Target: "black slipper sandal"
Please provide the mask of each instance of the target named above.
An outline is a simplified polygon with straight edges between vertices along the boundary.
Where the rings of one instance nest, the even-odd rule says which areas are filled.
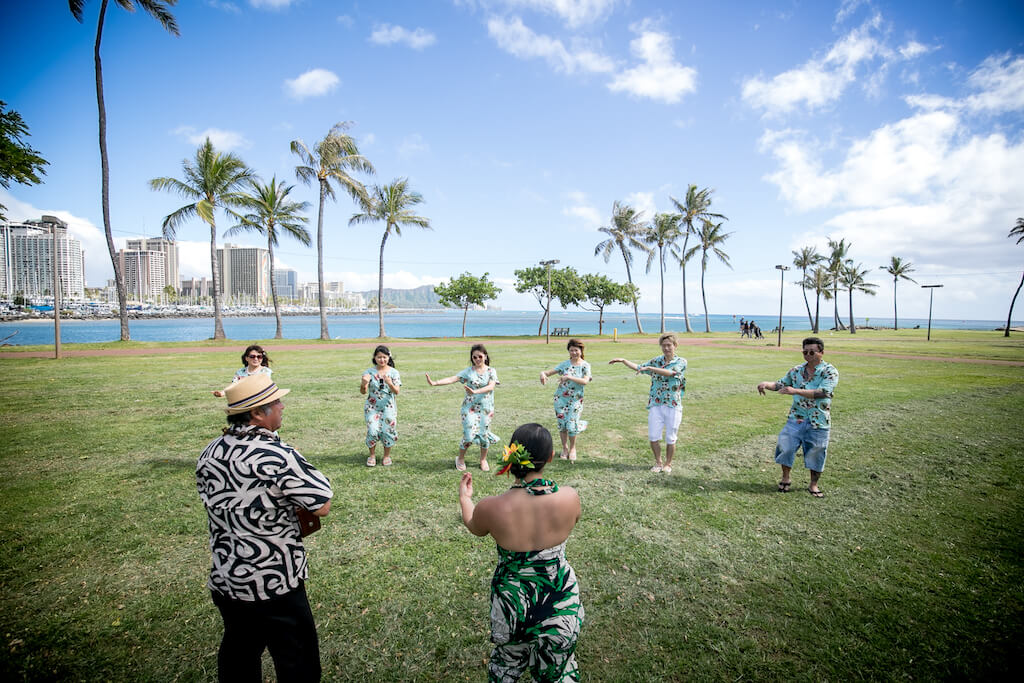
[[[820,499],[825,497],[825,493],[821,490],[815,491],[808,488],[808,492],[814,497]]]
[[[779,481],[777,491],[782,493],[789,492],[792,484],[792,482],[785,482]]]

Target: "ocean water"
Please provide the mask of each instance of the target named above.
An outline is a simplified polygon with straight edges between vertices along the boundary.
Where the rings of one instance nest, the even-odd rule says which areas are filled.
[[[424,311],[422,312],[385,314],[385,328],[388,336],[398,338],[461,337],[462,311]],[[136,341],[197,341],[212,338],[214,322],[212,318],[165,318],[129,321],[131,338]],[[470,311],[466,323],[466,336],[529,336],[537,334],[542,312],[538,311]],[[81,320],[61,319],[61,343],[77,343],[115,341],[120,337],[118,320]],[[54,326],[52,320],[0,322],[0,342],[12,345],[53,344]],[[376,314],[328,316],[329,333],[333,339],[376,338],[379,324]],[[238,340],[271,339],[275,331],[275,319],[270,317],[225,317],[223,321],[226,336]],[[598,313],[582,311],[553,311],[551,327],[569,327],[571,334],[594,335],[598,333]],[[319,316],[286,316],[282,318],[284,338],[297,340],[319,338]],[[776,326],[778,315],[710,315],[712,332],[737,331],[740,317],[756,320],[767,337]],[[605,313],[603,333],[610,336],[615,328],[621,334],[637,332],[632,312]],[[1006,322],[970,320],[933,320],[932,329],[970,329],[993,330]],[[783,316],[783,326],[788,330],[810,330],[806,316]],[[645,333],[657,333],[660,328],[660,315],[647,313],[640,316]],[[855,318],[858,326],[892,327],[892,318]],[[682,314],[666,314],[666,330],[685,331]],[[900,318],[900,328],[927,327],[927,319]],[[695,332],[704,332],[704,316],[691,316],[691,325]],[[821,320],[823,332],[831,323],[831,317]]]

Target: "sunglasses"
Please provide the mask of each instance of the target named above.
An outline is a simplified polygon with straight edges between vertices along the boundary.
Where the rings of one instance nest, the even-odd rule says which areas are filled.
[[[803,351],[803,355],[813,355],[818,353],[820,352],[816,349],[804,349]]]
[[[260,354],[251,353],[246,357],[253,359],[261,359],[264,357]]]

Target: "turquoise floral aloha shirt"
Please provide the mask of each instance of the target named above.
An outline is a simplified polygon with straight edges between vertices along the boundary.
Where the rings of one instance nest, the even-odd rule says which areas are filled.
[[[832,396],[839,379],[839,374],[835,367],[820,360],[810,380],[805,379],[804,372],[807,362],[794,366],[782,379],[778,380],[778,384],[799,389],[824,390],[826,398],[812,399],[794,395],[788,418],[799,422],[809,421],[814,429],[830,429],[830,409]]]
[[[688,361],[676,355],[668,362],[663,355],[638,365],[670,370],[675,374],[667,377],[651,373],[651,385],[647,407],[660,406],[681,407],[682,396],[685,391],[686,380],[684,374]]]

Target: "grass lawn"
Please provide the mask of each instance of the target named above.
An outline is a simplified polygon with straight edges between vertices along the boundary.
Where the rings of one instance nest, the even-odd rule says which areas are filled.
[[[642,361],[658,354],[656,338],[589,341],[587,355],[597,377],[587,389],[578,464],[555,460],[545,474],[580,491],[584,511],[566,552],[580,579],[587,616],[577,655],[584,681],[936,679],[1008,679],[1022,658],[1024,625],[1024,366],[948,362],[953,357],[1024,361],[1022,337],[934,330],[929,344],[923,330],[826,335],[826,358],[840,370],[823,501],[810,497],[799,459],[791,493],[775,493],[774,439],[785,418],[789,397],[756,394],[757,381],[778,379],[799,360],[800,333],[785,333],[782,347],[711,334],[711,344],[679,348],[690,364],[679,450],[672,475],[653,475],[646,435],[647,379],[606,362],[615,355]],[[214,351],[62,359],[0,358],[2,429],[0,496],[0,673],[4,680],[206,681],[214,679],[221,622],[205,588],[209,557],[205,515],[194,486],[194,460],[224,424],[221,400],[209,394],[229,381],[245,341]],[[278,382],[289,389],[281,435],[331,478],[336,497],[323,529],[307,541],[311,574],[308,587],[320,635],[324,681],[482,681],[489,649],[488,592],[496,554],[491,541],[474,537],[460,525],[453,463],[459,431],[460,387],[427,387],[422,372],[444,377],[468,365],[468,346],[393,345],[403,379],[394,467],[366,469],[359,375],[371,362],[368,348],[279,351],[268,341]],[[542,388],[536,375],[565,358],[563,339],[548,347],[493,340],[487,344],[500,379],[493,430],[506,440],[516,425],[535,420],[554,429],[550,386]],[[472,468],[477,496],[501,493],[511,482]],[[859,355],[863,352],[934,357],[924,360]]]

